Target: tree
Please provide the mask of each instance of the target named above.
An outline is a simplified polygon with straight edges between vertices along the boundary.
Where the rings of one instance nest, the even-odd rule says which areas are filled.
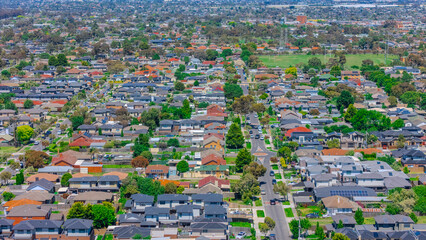
[[[291,232],[293,236],[293,238],[298,238],[299,236],[299,221],[295,219],[294,218],[291,222],[290,220],[289,227]],[[310,221],[306,218],[302,219],[300,219],[300,230],[301,232],[307,230],[311,227],[311,225]]]
[[[34,129],[31,127],[27,125],[21,125],[23,126],[18,126],[16,129],[16,135],[19,142],[24,143],[28,142],[30,140],[34,133]]]
[[[48,60],[48,65],[51,66],[56,66],[60,65],[58,63],[58,59],[53,55],[51,55]]]
[[[345,121],[350,122],[350,121],[355,114],[356,114],[357,110],[354,106],[353,104],[350,104],[347,109],[345,115],[344,114]]]
[[[177,91],[181,91],[185,90],[185,85],[180,81],[175,81],[174,86],[175,90]]]
[[[84,117],[82,116],[72,116],[70,119],[70,120],[72,124],[73,129],[75,130],[80,126],[84,124]]]
[[[295,67],[290,67],[286,69],[285,70],[285,74],[290,74],[294,76],[295,77],[297,77],[297,68]]]
[[[24,180],[24,175],[22,169],[16,176],[16,185],[20,185],[23,184],[25,179]]]
[[[142,156],[138,156],[134,158],[133,158],[131,162],[132,167],[135,168],[146,168],[149,164],[149,163],[148,159]]]
[[[329,140],[327,141],[327,145],[329,149],[334,148],[340,148],[340,143],[339,139],[331,139],[333,140]]]
[[[209,61],[213,61],[216,60],[216,59],[219,55],[217,51],[212,49],[207,49],[206,52],[207,58],[205,58]]]
[[[396,204],[390,203],[388,204],[387,205],[385,211],[392,215],[395,215],[400,213],[401,211],[401,210]]]
[[[277,153],[278,157],[282,157],[283,158],[287,161],[290,160],[291,156],[291,152],[292,152],[290,148],[286,146],[284,146],[280,148]]]
[[[339,220],[339,222],[337,226],[337,229],[340,229],[344,227],[342,220]]]
[[[29,109],[33,107],[34,105],[33,101],[29,99],[25,100],[24,104],[24,108],[27,109]]]
[[[288,193],[290,192],[290,188],[286,183],[282,182],[282,184],[275,184],[273,187],[274,192],[276,192],[285,197],[286,198]]]
[[[179,147],[179,140],[175,138],[170,138],[167,142],[167,146],[170,147]]]
[[[7,184],[8,182],[8,180],[10,180],[12,176],[12,174],[8,171],[4,171],[0,173],[0,179]]]
[[[309,67],[317,69],[321,69],[322,65],[321,60],[319,58],[315,57],[311,58],[310,58],[308,62]]]
[[[400,119],[398,119],[392,123],[392,128],[395,129],[400,129],[405,126],[404,121],[405,120],[398,118]]]
[[[236,123],[232,123],[230,127],[226,136],[226,144],[228,148],[236,149],[241,148],[243,147],[244,141],[244,137],[242,133],[240,125]]]
[[[50,156],[46,153],[42,151],[31,150],[27,150],[25,154],[25,166],[28,167],[32,166],[33,167],[36,169],[41,168],[48,164],[51,160],[51,156]]]
[[[68,66],[68,61],[65,55],[63,54],[58,54],[57,59],[58,66]]]
[[[168,194],[176,194],[177,188],[177,186],[172,182],[170,182],[166,184],[165,187],[165,193]]]
[[[332,240],[350,240],[350,238],[345,235],[341,233],[336,233],[332,238]]]
[[[179,171],[179,173],[184,173],[189,171],[189,165],[187,161],[183,160],[181,161],[176,165],[177,171]]]
[[[178,186],[180,187],[177,187],[176,193],[178,194],[182,194],[185,189],[183,186]]]
[[[13,199],[15,196],[13,193],[9,192],[3,192],[2,194],[3,198],[5,201],[9,201]]]
[[[243,166],[243,171],[245,172],[249,172],[255,176],[255,177],[259,178],[259,177],[264,175],[265,174],[267,169],[262,165],[257,163],[258,162],[251,162],[247,165]]]
[[[225,58],[232,55],[233,53],[231,49],[224,49],[222,52],[221,56]]]
[[[407,189],[395,188],[396,189],[392,189],[389,193],[388,199],[394,203],[398,208],[399,209],[408,214],[412,212],[414,206],[419,198],[415,192],[411,189]]]
[[[393,107],[397,106],[397,104],[398,102],[396,97],[394,96],[390,96],[388,99],[389,105],[390,103],[389,107]]]
[[[90,212],[92,209],[91,205],[88,209],[87,204],[86,207],[83,203],[79,202],[75,202],[71,207],[67,215],[67,219],[71,219],[75,218],[80,219],[91,219],[92,215],[92,213]]]
[[[192,110],[190,106],[189,100],[187,99],[186,98],[183,102],[182,112],[184,120],[185,119],[189,119],[191,118]]]
[[[69,185],[69,179],[73,178],[71,177],[73,176],[69,173],[65,173],[62,177],[61,180],[61,186],[64,187],[68,187]]]
[[[346,90],[343,90],[340,95],[337,99],[336,101],[337,105],[337,109],[341,109],[343,106],[343,108],[347,108],[349,105],[354,103],[354,99],[350,92]]]
[[[265,223],[259,223],[259,228],[260,232],[261,232],[266,236],[269,231],[270,231],[269,226]]]
[[[241,87],[239,85],[235,84],[225,83],[224,88],[224,93],[226,98],[230,99],[234,99],[242,96],[243,95],[243,91]]]
[[[330,74],[336,77],[336,76],[340,76],[341,74],[341,69],[338,65],[334,65],[334,67],[333,65],[330,71]]]
[[[238,152],[237,157],[235,162],[236,166],[236,171],[238,172],[242,172],[244,168],[244,166],[249,165],[252,161],[252,156],[250,152],[245,148],[243,148]]]
[[[418,222],[418,218],[417,217],[415,214],[416,213],[411,212],[413,213],[410,213],[409,217],[415,222],[413,223],[417,223]]]
[[[403,169],[403,172],[406,174],[410,173],[409,172],[408,166],[407,168],[406,165]]]
[[[268,226],[269,231],[272,231],[274,229],[276,224],[274,220],[271,218],[267,216],[266,218],[265,216],[264,223],[264,224]]]
[[[153,158],[153,156],[151,152],[147,150],[148,151],[144,151],[139,155],[141,156],[147,159],[148,159],[149,162],[152,162]]]
[[[363,213],[361,209],[362,208],[358,208],[355,213],[354,217],[358,225],[362,225],[364,224],[364,220]]]
[[[93,205],[92,209],[93,213],[93,226],[98,229],[101,228],[105,228],[111,225],[113,225],[116,221],[115,212],[114,208],[112,204],[108,202],[103,202],[103,204],[101,204]]]
[[[316,226],[315,233],[315,234],[319,240],[321,240],[325,239],[326,235],[325,236],[324,230],[323,228],[319,226],[319,222],[318,221]]]
[[[397,145],[398,148],[403,148],[405,145],[405,141],[406,141],[404,136],[401,134],[398,136]]]
[[[253,110],[254,105],[256,105],[254,98],[250,95],[245,95],[247,96],[243,96],[236,98],[235,99],[232,105],[232,109],[235,113],[246,114]],[[255,106],[258,108],[261,106]]]
[[[247,203],[252,201],[252,196],[260,194],[260,190],[259,183],[257,180],[257,178],[250,173],[246,173],[241,177],[240,181],[239,181],[233,185],[231,185],[232,190],[235,194],[237,198],[241,199],[245,202],[247,202]]]

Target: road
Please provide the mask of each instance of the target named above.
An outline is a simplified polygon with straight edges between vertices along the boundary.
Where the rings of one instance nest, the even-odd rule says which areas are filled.
[[[277,240],[291,240],[290,233],[282,205],[278,201],[276,205],[269,205],[271,199],[279,198],[279,195],[274,193],[273,189],[272,178],[269,174],[272,169],[270,163],[270,158],[276,156],[276,153],[272,152],[267,149],[263,140],[253,138],[251,139],[252,145],[252,154],[256,155],[261,163],[265,166],[267,170],[265,175],[259,179],[261,183],[261,190],[265,190],[266,194],[261,196],[264,203],[266,216],[270,217],[275,221],[276,225],[274,229],[271,233],[275,233]],[[262,134],[255,128],[253,128],[253,135]],[[250,113],[250,119],[255,119],[255,115]]]
[[[248,95],[249,93],[248,88],[248,84],[247,79],[245,74],[244,69],[238,68],[238,67],[236,68],[238,73],[241,77],[241,83],[240,85],[243,91],[243,95]]]

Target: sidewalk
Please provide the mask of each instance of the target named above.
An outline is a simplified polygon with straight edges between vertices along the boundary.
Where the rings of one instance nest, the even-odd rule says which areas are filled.
[[[257,214],[257,210],[261,210],[266,214],[265,212],[264,205],[265,204],[262,199],[262,197],[259,198],[262,200],[262,206],[255,206],[255,201],[253,201],[253,208],[252,206],[253,212],[253,222],[254,228],[256,231],[256,239],[260,240],[262,232],[261,234],[259,227],[259,223],[263,223],[264,221],[264,217],[258,217]]]

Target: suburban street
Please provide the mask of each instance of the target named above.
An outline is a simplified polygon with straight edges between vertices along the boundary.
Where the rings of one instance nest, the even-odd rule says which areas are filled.
[[[241,83],[240,85],[243,91],[243,95],[248,95],[249,93],[248,88],[248,84],[247,79],[245,74],[244,69],[243,69],[236,67],[238,73],[241,77]]]
[[[258,160],[267,170],[264,176],[260,178],[261,186],[261,190],[265,190],[266,195],[262,195],[262,199],[265,207],[265,214],[273,219],[276,223],[274,230],[270,232],[275,234],[278,240],[284,240],[291,239],[290,233],[282,205],[277,201],[277,205],[270,205],[270,200],[274,199],[279,197],[279,195],[275,194],[273,190],[272,178],[269,174],[272,169],[270,163],[270,158],[276,156],[276,153],[272,152],[267,149],[263,140],[253,138],[251,139],[252,145],[252,154],[257,156]],[[254,125],[259,122],[254,114],[250,114],[250,119]],[[262,134],[255,128],[253,128],[253,135]]]

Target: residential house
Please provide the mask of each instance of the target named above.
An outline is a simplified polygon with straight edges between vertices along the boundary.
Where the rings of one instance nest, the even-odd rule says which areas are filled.
[[[130,209],[132,213],[142,213],[144,212],[146,207],[153,207],[154,205],[154,197],[152,196],[147,195],[143,194],[133,194],[127,202],[126,201],[125,207],[126,209]]]
[[[150,165],[146,168],[145,172],[146,176],[150,178],[159,178],[163,179],[164,178],[168,178],[169,174],[169,167],[164,165]]]
[[[374,217],[375,221],[374,227],[375,226],[377,230],[396,230],[400,231],[407,230],[411,230],[413,229],[414,221],[408,216],[398,214],[396,215],[378,215]]]
[[[320,174],[312,176],[312,182],[314,183],[315,187],[329,187],[335,185],[337,185],[337,177],[335,174],[325,173],[327,174],[322,173],[324,174]]]
[[[57,175],[46,173],[38,173],[33,175],[32,175],[27,178],[26,181],[31,184],[42,179],[45,179],[53,183],[58,183],[60,181],[60,177]]]
[[[223,154],[224,154],[224,147],[225,143],[224,140],[215,136],[211,136],[203,141],[203,146],[204,148],[213,149]]]
[[[197,205],[178,205],[180,206],[176,206],[176,215],[181,225],[190,225],[191,221],[200,216],[201,216],[201,206]]]
[[[55,201],[55,195],[46,191],[37,191],[33,190],[35,191],[28,191],[15,197],[14,200],[30,199],[33,200],[44,203],[45,204],[53,204]]]
[[[202,179],[198,182],[198,188],[202,188],[207,185],[211,185],[209,184],[216,186],[222,190],[223,191],[230,191],[230,181],[228,180],[219,179],[213,176],[209,176]]]
[[[14,220],[4,219],[0,219],[0,237],[6,238],[10,237],[13,231],[13,226]]]
[[[226,219],[216,218],[198,218],[191,222],[190,228],[191,234],[192,237],[203,236],[208,238],[210,237],[214,237],[214,239],[226,239],[228,235],[228,223]]]
[[[169,208],[155,207],[149,207],[145,208],[145,221],[152,222],[160,222],[163,220],[170,220],[170,210]]]
[[[62,231],[61,227],[63,222],[59,221],[47,220],[30,220],[22,221],[14,226],[13,229],[14,232],[13,237],[15,239],[41,239],[52,240],[60,238],[60,235]]]
[[[359,196],[362,197],[375,197],[377,196],[376,192],[372,189],[364,187],[358,186],[334,186],[330,187],[324,187],[316,188],[314,189],[314,193],[315,199],[317,202],[323,198],[329,197],[332,196],[340,196],[352,199]]]
[[[114,194],[109,192],[88,191],[83,191],[85,192],[78,193],[78,195],[74,197],[73,201],[76,202],[88,203],[93,204],[99,204],[105,202],[113,202],[114,198]]]
[[[337,229],[340,222],[344,225],[342,226],[345,227],[354,228],[357,223],[356,222],[353,216],[350,216],[342,214],[331,215],[333,222],[332,224],[335,229]]]
[[[63,227],[63,235],[65,235],[67,239],[74,240],[93,240],[94,238],[94,233],[93,222],[92,220],[84,219],[68,219],[64,222]]]
[[[201,164],[204,165],[226,165],[226,161],[221,157],[218,157],[218,156],[214,154],[210,154],[202,159]]]
[[[28,187],[26,190],[27,191],[46,191],[50,193],[54,193],[55,191],[55,184],[43,178],[39,180],[34,182],[30,185]]]
[[[161,208],[174,209],[176,206],[181,205],[185,205],[189,203],[189,197],[185,195],[179,194],[162,194],[157,196],[157,207]]]
[[[384,177],[378,173],[361,173],[363,174],[356,175],[355,180],[358,186],[367,187],[374,189],[376,191],[383,191],[385,190],[384,181]]]
[[[29,220],[42,220],[49,219],[51,213],[51,209],[50,208],[46,209],[44,209],[40,206],[31,204],[26,204],[28,205],[23,205],[14,207],[8,214],[6,217],[6,219],[14,220],[14,225],[16,225],[22,221]]]
[[[210,193],[206,194],[195,194],[191,196],[191,198],[194,204],[200,205],[205,208],[207,206],[222,206],[223,204],[223,195],[221,194]]]
[[[344,214],[351,213],[355,210],[359,208],[359,207],[356,203],[351,201],[347,198],[341,196],[335,195],[337,196],[333,196],[322,198],[321,200],[326,210],[328,215]]]
[[[217,205],[208,205],[204,207],[204,217],[207,218],[212,218],[227,219],[227,211],[223,206]]]

